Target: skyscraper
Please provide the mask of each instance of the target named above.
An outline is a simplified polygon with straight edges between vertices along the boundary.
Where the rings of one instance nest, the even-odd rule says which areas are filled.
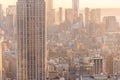
[[[60,24],[63,20],[63,8],[61,6],[59,9],[59,14]]]
[[[72,7],[74,11],[75,14],[76,12],[78,16],[79,8],[79,0],[72,0]]]
[[[90,20],[90,9],[89,8],[85,8],[85,26],[88,27]]]
[[[47,8],[47,10],[48,12],[52,10],[53,8],[53,0],[46,0]]]
[[[18,0],[17,5],[17,29],[18,39],[17,43],[18,47],[18,58],[17,75],[17,80],[47,80],[45,79],[45,75],[46,69],[45,71],[46,63],[45,65],[46,59],[45,61],[46,57],[46,34],[45,15],[46,17],[45,8],[45,1],[43,0]]]
[[[101,9],[97,8],[99,9],[92,9],[90,13],[90,17],[91,23],[95,23],[100,24],[101,20]]]

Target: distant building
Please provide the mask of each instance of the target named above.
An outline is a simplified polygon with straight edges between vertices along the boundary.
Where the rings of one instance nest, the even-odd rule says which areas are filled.
[[[107,33],[108,32],[114,32],[118,31],[119,25],[119,23],[117,21],[115,16],[107,16],[103,18],[103,22],[105,25]]]
[[[0,27],[2,27],[3,15],[2,5],[0,3]]]
[[[90,9],[89,8],[85,8],[85,26],[88,27],[89,26],[90,18]]]
[[[66,9],[65,12],[65,21],[72,23],[73,23],[74,17],[74,13],[72,9]]]
[[[120,58],[119,57],[115,57],[113,60],[113,74],[115,74],[120,73]]]
[[[8,36],[13,38],[15,26],[14,28],[14,16],[12,15],[6,15],[6,29],[5,27],[6,31],[6,34],[8,34]]]
[[[17,71],[16,67],[17,68],[16,64],[17,66],[16,59],[16,52],[14,51],[3,51],[2,56],[3,54],[2,58],[3,56],[3,62],[2,60],[3,66],[2,64],[3,69],[2,76],[3,74],[3,79],[1,80],[16,80],[17,74],[16,76],[17,72],[15,71]]]
[[[16,15],[16,6],[14,5],[9,5],[6,9],[6,14],[8,15],[12,15],[10,14],[15,15]]]
[[[60,20],[60,13],[58,8],[56,11],[55,9],[55,24],[58,25],[61,23]]]
[[[14,5],[8,5],[8,7],[6,9],[6,20],[5,18],[6,25],[5,29],[7,33],[7,34],[11,39],[16,40],[15,38],[16,38],[17,31],[16,22],[17,24],[16,17],[16,6]]]
[[[103,73],[103,58],[99,57],[93,57],[92,56],[91,61],[94,65],[93,70],[94,68],[93,72],[94,70],[94,74],[98,74]]]
[[[2,50],[4,51],[8,51],[10,49],[10,45],[9,41],[3,41],[2,44]]]
[[[47,25],[50,26],[55,24],[55,9],[53,9],[50,11],[49,12],[47,15]]]
[[[78,17],[79,9],[79,0],[72,0],[72,7],[75,15]]]
[[[6,10],[6,16],[12,16],[13,17],[12,22],[13,20],[13,26],[17,25],[16,24],[16,6],[14,5],[9,5]]]
[[[100,24],[101,20],[101,9],[92,9],[90,13],[90,21],[91,23],[95,23]]]
[[[59,9],[59,13],[60,17],[59,15],[60,23],[63,21],[63,8],[61,6]]]
[[[53,8],[53,0],[46,0],[46,4],[48,14],[50,10],[51,11]]]
[[[46,8],[47,14],[46,12],[47,16],[47,26],[50,26],[55,24],[55,9],[53,9],[53,0],[46,0]]]
[[[84,28],[84,21],[83,14],[79,14],[78,21],[78,23],[79,21]]]

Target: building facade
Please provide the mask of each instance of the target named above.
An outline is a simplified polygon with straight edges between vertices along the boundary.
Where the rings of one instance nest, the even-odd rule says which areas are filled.
[[[91,58],[91,60],[94,65],[94,71],[93,69],[94,73],[94,74],[98,74],[103,73],[103,58],[99,57],[95,57]]]
[[[53,0],[46,0],[47,10],[47,12],[51,11],[53,8]]]
[[[74,13],[73,17],[74,15],[74,22],[77,22],[77,20],[79,13],[79,0],[72,0],[72,8]]]
[[[46,30],[45,19],[46,21],[45,15],[46,17],[45,9],[46,11],[45,5],[45,1],[43,0],[18,0],[17,5],[17,34],[18,38],[17,42],[18,48],[18,57],[17,76],[17,80],[47,80],[45,79],[46,75],[46,59],[45,61],[46,57]]]
[[[74,14],[72,9],[66,9],[65,12],[65,20],[68,22],[73,23],[74,15]]]
[[[79,9],[79,0],[72,0],[72,7],[75,13],[76,11],[78,15]]]

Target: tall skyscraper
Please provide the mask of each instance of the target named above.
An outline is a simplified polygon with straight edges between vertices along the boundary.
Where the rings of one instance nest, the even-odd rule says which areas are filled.
[[[60,24],[63,20],[63,8],[61,6],[59,9],[59,14]]]
[[[17,80],[46,80],[45,77],[46,77],[45,72],[46,74],[46,53],[46,31],[45,18],[46,15],[45,10],[45,1],[43,0],[18,0],[17,5],[17,29],[18,39],[17,43],[18,47],[18,58],[17,75]]]
[[[48,12],[52,10],[53,8],[53,0],[46,0],[47,8],[47,10]]]
[[[76,13],[78,17],[79,7],[79,0],[72,0],[72,7],[74,11],[74,13]]]
[[[72,9],[66,9],[65,12],[65,20],[68,22],[73,23],[74,16],[72,15],[74,14]]]
[[[101,20],[101,9],[92,9],[90,13],[90,17],[91,23],[95,23],[100,24]]]
[[[88,27],[90,20],[90,9],[89,8],[85,8],[85,26]]]

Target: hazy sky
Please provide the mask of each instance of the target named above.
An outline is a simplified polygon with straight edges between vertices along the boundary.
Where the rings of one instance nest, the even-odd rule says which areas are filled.
[[[120,0],[80,0],[80,8],[88,7],[93,8],[107,8],[105,7],[110,8],[120,8]],[[57,7],[63,6],[64,7],[71,7],[71,0],[54,0],[54,6]],[[4,4],[3,5],[3,7],[5,7],[10,4],[15,4],[16,2],[16,0],[0,0],[0,3]]]

